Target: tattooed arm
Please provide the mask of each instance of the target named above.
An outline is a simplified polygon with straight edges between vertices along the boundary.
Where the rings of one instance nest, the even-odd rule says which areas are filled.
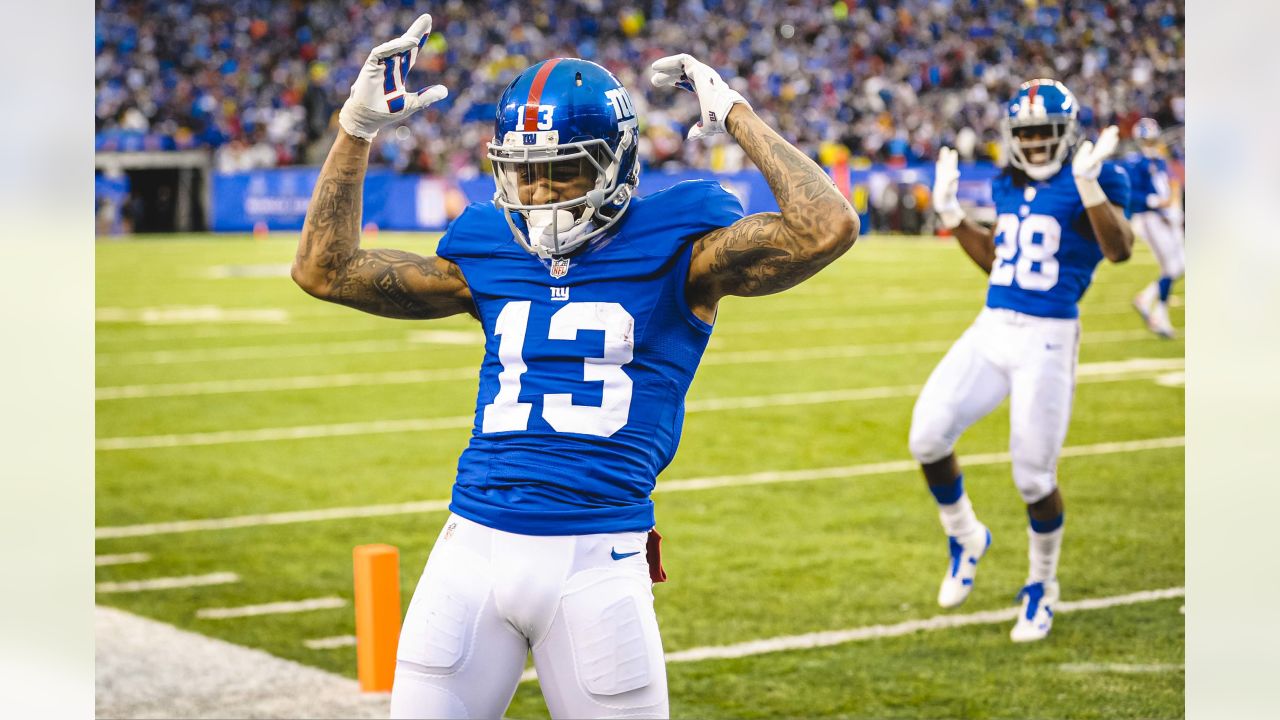
[[[340,131],[319,176],[312,196],[292,270],[292,277],[299,286],[315,297],[386,317],[409,319],[437,318],[463,313],[474,313],[469,290],[459,268],[453,263],[440,257],[425,257],[399,250],[359,248],[363,185],[371,143]]]
[[[745,104],[735,104],[727,115],[726,127],[764,175],[778,203],[781,212],[753,214],[727,227],[714,230],[701,237],[694,245],[686,293],[693,312],[706,321],[713,321],[719,299],[727,295],[756,296],[780,292],[808,279],[849,249],[859,233],[859,218],[822,169],[772,130]]]

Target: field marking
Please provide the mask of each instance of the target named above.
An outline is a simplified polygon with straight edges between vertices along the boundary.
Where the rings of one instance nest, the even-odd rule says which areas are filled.
[[[429,431],[472,427],[474,416],[462,416],[348,423],[325,425],[266,428],[243,431],[218,431],[214,432],[149,436],[131,436],[99,439],[95,444],[96,449],[102,451],[151,449],[289,440],[310,439],[358,435]]]
[[[292,275],[292,263],[282,263],[280,264],[239,264],[217,265],[211,266],[206,269],[205,276],[212,279],[272,278],[286,278]]]
[[[478,329],[472,330],[430,329],[409,332],[407,340],[412,343],[461,345],[483,347],[486,340],[484,333]]]
[[[128,385],[97,388],[95,395],[97,400],[113,400],[158,397],[176,397],[221,394],[282,391],[375,385],[412,384],[478,378],[478,368],[474,366],[448,369],[399,371],[373,373],[350,373],[340,374],[193,382],[181,383]]]
[[[429,500],[392,504],[331,508],[315,510],[257,514],[220,518],[164,522],[123,526],[95,528],[95,539],[107,539],[149,536],[167,534],[266,526],[343,519],[351,519],[406,514],[438,512],[448,509],[449,500]]]
[[[287,327],[263,327],[245,324],[210,324],[154,327],[142,332],[131,332],[128,337],[111,340],[99,339],[99,349],[105,344],[131,345],[139,341],[176,341],[213,338],[237,340],[263,336],[278,337],[284,335],[344,336],[349,340],[355,335],[389,335],[387,326],[370,327],[371,316],[334,317],[330,314],[303,317],[296,311]],[[907,319],[914,324],[962,323],[973,319],[978,314],[971,309],[959,310],[859,313],[832,317],[791,317],[772,320],[726,320],[717,326],[713,341],[745,335],[803,330],[830,330],[863,328],[898,327]],[[1133,309],[1128,299],[1118,302],[1096,305],[1086,309],[1081,317],[1085,322],[1094,317],[1132,315]],[[478,342],[483,340],[482,331],[475,325],[444,327],[449,321],[433,321],[433,331],[467,334]],[[334,327],[345,322],[352,327]],[[323,324],[317,327],[309,327],[306,323]],[[173,332],[180,327],[184,332]]]
[[[225,619],[260,616],[264,615],[296,613],[327,609],[334,609],[344,607],[347,603],[345,599],[338,597],[325,597],[296,601],[286,601],[244,606],[216,608],[204,608],[197,610],[196,617],[203,619]]]
[[[219,348],[103,353],[97,355],[97,366],[120,366],[187,363],[322,356],[345,354],[386,353],[422,349],[422,344],[413,344],[404,340],[375,340],[309,344],[288,344],[257,346],[240,346]]]
[[[1185,664],[1160,664],[1100,663],[1065,663],[1058,665],[1057,669],[1062,672],[1073,673],[1111,673],[1130,674],[1153,673],[1185,672]]]
[[[939,615],[887,625],[881,624],[841,630],[817,632],[755,640],[726,645],[698,647],[666,654],[666,663],[679,663],[740,658],[778,652],[811,649],[962,627],[1003,623],[1015,620],[1020,610],[1017,606],[997,610],[983,611],[960,615]],[[1054,605],[1055,613],[1072,613],[1185,597],[1184,586],[1143,591],[1116,596],[1061,602]],[[536,680],[536,671],[531,669],[522,674],[521,681]]]
[[[822,317],[797,318],[771,321],[751,321],[737,322],[727,321],[723,328],[717,327],[715,338],[733,337],[739,334],[745,335],[797,330],[830,330],[887,327],[898,327],[908,321],[912,324],[959,322],[972,321],[978,314],[970,310],[950,310],[950,311],[883,313],[836,317],[832,318]],[[1082,315],[1084,321],[1096,317],[1109,316],[1134,315],[1131,303],[1126,302],[1091,309]]]
[[[151,558],[150,554],[142,552],[129,553],[109,555],[99,555],[95,556],[95,566],[107,566],[125,564],[130,564],[148,562]]]
[[[237,574],[229,572],[218,572],[203,575],[153,578],[133,581],[103,582],[96,583],[96,593],[122,593],[195,587],[234,583],[239,582],[240,578]]]
[[[327,508],[318,510],[297,511],[95,528],[95,539],[109,539],[204,531],[211,531],[330,520],[373,517],[446,511],[450,501],[445,499],[401,503]],[[654,494],[687,491],[730,486],[742,486],[841,478],[914,471],[920,466],[912,460],[895,460],[867,464],[681,479],[660,480],[654,490]],[[1064,447],[1060,457],[1078,457],[1179,447],[1185,446],[1185,436],[1176,436],[1143,440],[1123,441]],[[961,462],[967,466],[1009,463],[1009,452],[962,455]]]
[[[355,646],[357,641],[355,635],[343,635],[323,638],[304,640],[303,643],[307,648],[315,650],[343,648]]]
[[[284,324],[290,322],[290,315],[287,310],[276,308],[227,308],[210,305],[194,306],[170,306],[133,309],[113,307],[97,308],[94,321],[102,323],[140,323],[150,325],[228,323]]]
[[[397,420],[361,422],[144,436],[126,436],[97,439],[95,449],[101,451],[136,450],[337,437],[467,428],[474,424],[473,414],[432,418],[412,418]],[[751,409],[873,400],[914,396],[921,390],[920,384],[863,388],[853,388],[806,392],[701,399],[686,402],[686,413],[712,412],[736,409]],[[1184,360],[1180,358],[1162,359],[1137,358],[1129,360],[1080,365],[1078,375],[1078,384],[1142,380],[1152,373],[1182,366]]]
[[[478,365],[472,365],[440,369],[377,373],[302,376],[291,378],[267,378],[161,384],[146,384],[104,387],[96,389],[96,399],[101,400],[166,396],[197,395],[242,392],[260,392],[321,387],[341,387],[365,384],[426,382],[438,379],[454,379],[459,376],[478,376]],[[841,358],[945,351],[955,340],[947,339],[919,342],[810,347],[786,350],[716,351],[707,353],[702,361],[703,365],[784,362],[796,360]],[[1155,337],[1144,330],[1090,332],[1085,338],[1085,344],[1121,342]],[[370,347],[401,347],[403,341],[385,340],[282,347],[289,348],[326,348],[337,351],[344,347],[357,346],[361,352],[371,352]],[[252,347],[194,351],[189,352],[216,352],[261,349]],[[189,351],[160,351],[149,355]],[[326,378],[335,378],[334,385],[326,384]],[[424,373],[425,379],[419,380],[417,373]],[[414,348],[430,343],[421,343]],[[262,346],[276,348],[283,346]]]
[[[436,331],[415,331],[402,340],[375,340],[323,343],[262,345],[179,350],[137,351],[96,354],[96,364],[100,367],[110,367],[264,359],[275,359],[353,354],[406,352],[447,345],[455,347],[482,347],[482,337],[469,331],[440,330]],[[954,338],[898,343],[825,346],[787,350],[709,351],[704,358],[702,364],[734,364],[746,362],[775,362],[802,359],[819,359],[937,351],[946,349],[955,342]],[[1093,331],[1085,336],[1085,344],[1157,339],[1148,330]],[[475,340],[460,345],[464,333]],[[432,341],[432,332],[447,340]]]

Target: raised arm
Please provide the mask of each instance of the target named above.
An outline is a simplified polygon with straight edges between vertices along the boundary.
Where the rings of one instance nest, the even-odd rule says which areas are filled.
[[[708,232],[695,243],[690,268],[687,293],[691,306],[707,319],[713,317],[718,300],[726,295],[757,296],[783,291],[811,277],[849,249],[859,234],[859,218],[828,176],[818,165],[783,139],[744,104],[737,104],[729,111],[726,126],[755,165],[761,170],[779,205],[780,213],[755,213],[727,227]]]
[[[468,287],[457,266],[441,257],[425,257],[398,250],[359,248],[363,189],[371,142],[381,127],[402,120],[448,94],[440,84],[415,93],[406,91],[403,84],[431,27],[431,15],[423,14],[403,36],[378,46],[368,56],[339,115],[340,133],[325,162],[315,186],[292,269],[293,280],[312,296],[386,317],[413,319],[435,318],[474,311]]]
[[[1072,164],[1073,176],[1094,235],[1105,258],[1114,263],[1127,261],[1132,253],[1134,235],[1121,207],[1110,202],[1098,180],[1100,175],[1103,161],[1113,153],[1118,142],[1118,129],[1114,125],[1107,128],[1099,135],[1098,142],[1085,141],[1076,148]]]
[[[936,164],[932,198],[933,207],[941,223],[957,240],[963,250],[985,274],[989,275],[995,261],[994,228],[985,228],[966,217],[958,201],[958,155],[955,149],[942,147]]]
[[[344,129],[339,135],[324,164],[312,195],[292,270],[292,277],[299,286],[315,297],[386,317],[409,319],[437,318],[473,311],[468,288],[457,266],[448,260],[389,249],[363,249],[359,247],[363,182],[368,162],[370,142],[350,135]]]
[[[735,138],[749,158],[761,170],[779,205],[780,212],[750,215],[728,227],[710,231],[694,244],[686,295],[694,312],[707,321],[713,320],[719,299],[727,295],[756,296],[779,292],[806,280],[853,246],[859,231],[859,218],[824,170],[767,126],[754,112],[742,96],[728,87],[715,71],[688,55],[675,55],[654,62],[652,82],[658,86],[674,86],[697,93],[703,119],[689,132],[690,140],[726,131]]]

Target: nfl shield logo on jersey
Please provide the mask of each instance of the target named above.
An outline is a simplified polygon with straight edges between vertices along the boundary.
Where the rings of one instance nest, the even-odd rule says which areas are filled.
[[[553,258],[550,268],[550,275],[554,278],[561,278],[567,275],[569,270],[570,262],[569,258]]]

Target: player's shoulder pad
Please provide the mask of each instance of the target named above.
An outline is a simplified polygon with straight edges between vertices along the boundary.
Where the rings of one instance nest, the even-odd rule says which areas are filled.
[[[1129,173],[1123,163],[1112,161],[1104,161],[1101,166],[1099,174],[1098,181],[1109,201],[1114,204],[1124,208],[1127,216],[1129,210],[1129,203],[1131,191],[1131,183]]]
[[[680,238],[698,236],[715,229],[732,225],[745,215],[740,200],[717,182],[708,180],[687,180],[646,196],[638,204],[636,217],[631,221],[648,228],[674,234]]]
[[[457,262],[459,258],[478,257],[486,257],[514,242],[511,236],[511,232],[502,213],[492,201],[470,203],[460,215],[451,222],[438,244],[436,254],[441,257]]]

